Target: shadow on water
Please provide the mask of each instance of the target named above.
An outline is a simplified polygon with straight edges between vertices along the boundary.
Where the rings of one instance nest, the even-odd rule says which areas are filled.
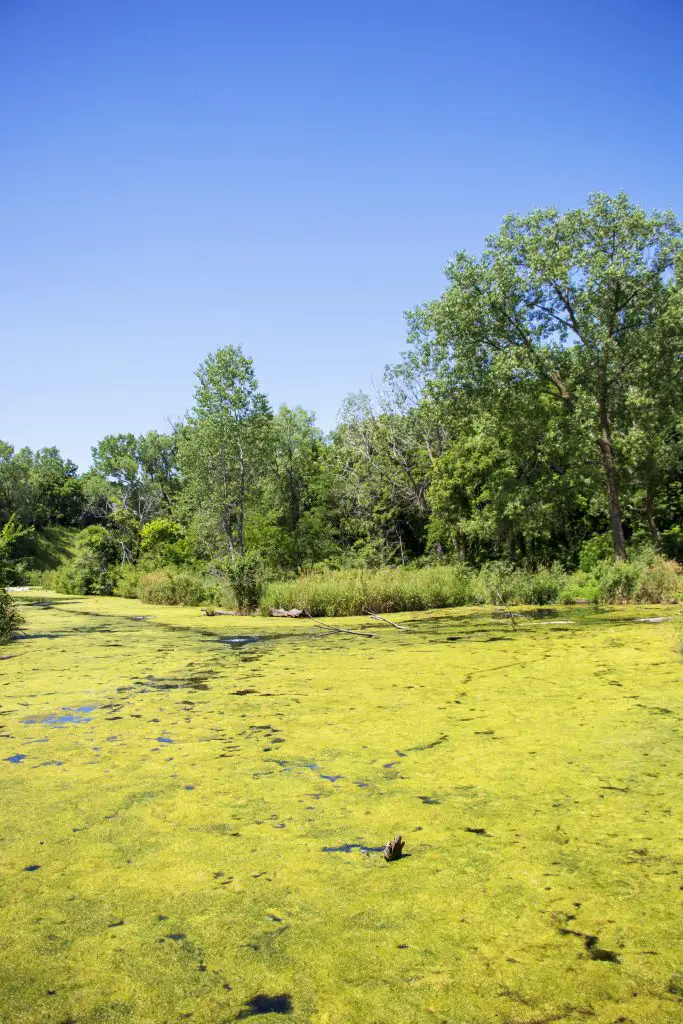
[[[357,850],[364,854],[368,854],[372,852],[381,852],[386,848],[383,846],[373,847],[369,847],[365,845],[356,843],[348,843],[333,847],[323,847],[321,851],[326,853],[335,852],[350,853]]]
[[[78,724],[92,721],[90,713],[98,709],[99,705],[83,705],[76,707],[66,707],[62,709],[67,714],[62,714],[50,713],[42,715],[34,715],[28,716],[22,719],[22,724],[29,725],[34,725],[39,724],[51,726],[58,726],[68,724]]]
[[[285,993],[274,996],[269,996],[261,994],[252,997],[238,1014],[236,1020],[242,1020],[256,1015],[273,1014],[288,1014],[292,1012],[292,1000],[289,994]]]

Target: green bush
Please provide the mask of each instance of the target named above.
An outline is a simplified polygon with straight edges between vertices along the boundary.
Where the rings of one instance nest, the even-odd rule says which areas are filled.
[[[214,600],[216,595],[216,588],[208,585],[201,575],[190,571],[176,571],[172,568],[139,575],[136,594],[142,602],[150,604],[194,606]]]
[[[611,534],[602,534],[590,538],[582,544],[579,556],[579,568],[584,572],[590,572],[597,569],[604,562],[614,558],[614,548]]]
[[[75,556],[55,571],[52,579],[54,587],[57,591],[69,594],[78,594],[109,595],[113,593],[116,580],[116,568],[118,560],[118,550],[115,539],[104,527],[97,525],[88,527],[82,531],[79,537]]]
[[[642,566],[634,597],[637,602],[646,604],[673,603],[680,597],[683,586],[683,577],[681,568],[678,564],[659,555],[655,555],[651,560]]]
[[[607,559],[596,567],[595,573],[598,585],[598,591],[600,600],[607,603],[624,603],[632,600],[637,589],[641,573],[641,568],[636,562],[618,561]]]
[[[258,608],[264,589],[264,567],[260,558],[255,552],[250,552],[224,564],[224,572],[232,588],[238,607],[242,611],[250,612]]]
[[[138,568],[132,565],[120,566],[116,574],[115,582],[113,592],[115,596],[127,598],[137,598],[140,575]]]
[[[23,618],[20,613],[16,603],[9,593],[3,588],[0,588],[0,645],[8,643],[19,629],[23,623]]]
[[[580,602],[598,603],[600,596],[600,588],[597,579],[590,573],[580,570],[566,577],[558,596],[558,602],[568,605]]]

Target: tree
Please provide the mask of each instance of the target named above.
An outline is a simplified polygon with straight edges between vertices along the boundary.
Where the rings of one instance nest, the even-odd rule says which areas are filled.
[[[299,407],[292,409],[283,404],[274,417],[272,424],[272,457],[270,461],[259,514],[250,534],[256,545],[265,551],[270,565],[281,569],[298,571],[331,555],[337,549],[328,518],[327,451],[322,432],[315,425],[315,415]]]
[[[110,515],[118,507],[136,518],[139,524],[144,524],[160,514],[170,511],[172,500],[178,488],[178,479],[174,437],[150,431],[137,437],[131,433],[106,436],[92,451],[94,478],[86,481],[86,492],[90,498],[89,509],[94,518]]]
[[[632,383],[657,395],[658,377],[647,383],[636,378],[644,362],[655,371],[653,348],[659,323],[669,315],[676,301],[676,287],[672,274],[681,246],[680,228],[672,213],[654,213],[649,216],[622,193],[613,198],[600,194],[591,195],[587,207],[562,214],[554,209],[538,210],[525,217],[507,216],[499,233],[489,238],[479,259],[460,251],[445,270],[450,283],[441,297],[417,310],[411,317],[411,340],[441,366],[441,392],[476,391],[490,376],[507,380],[512,388],[517,380],[529,377],[539,382],[561,407],[566,418],[589,440],[599,458],[616,560],[627,556],[619,491],[626,471],[614,440],[628,430],[625,395]],[[674,325],[674,358],[680,366],[682,333],[680,317]],[[661,367],[657,377],[671,368]]]
[[[245,552],[245,524],[247,517],[257,506],[270,453],[272,413],[266,396],[260,392],[251,359],[245,357],[239,347],[227,346],[208,356],[198,369],[194,408],[178,435],[179,457],[185,483],[185,508],[210,549],[217,546],[232,559]]]

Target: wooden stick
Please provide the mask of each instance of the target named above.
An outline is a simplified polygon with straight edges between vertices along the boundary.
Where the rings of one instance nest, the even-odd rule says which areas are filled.
[[[392,626],[398,630],[405,631],[409,631],[407,628],[397,624],[390,620],[378,614],[372,612],[365,608],[364,610],[368,616],[376,620],[379,620],[387,623]]]
[[[361,637],[376,638],[377,635],[373,633],[357,631],[346,629],[329,625],[314,618],[309,612],[305,611],[305,616],[317,625],[331,632],[337,632]]]

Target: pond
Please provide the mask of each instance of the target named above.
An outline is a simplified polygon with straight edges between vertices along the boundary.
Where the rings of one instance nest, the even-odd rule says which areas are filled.
[[[3,884],[0,888],[0,1019],[28,1024],[189,1021],[214,1024],[278,1013],[303,1024],[532,1021],[667,1022],[681,1021],[681,871],[676,822],[681,810],[681,668],[670,609],[548,609],[511,615],[480,608],[391,616],[405,631],[366,618],[335,622],[374,637],[324,632],[305,620],[201,617],[199,609],[161,608],[115,598],[60,599],[33,591],[25,597],[26,635],[0,664],[0,783]],[[401,833],[406,856],[385,863],[383,845]]]

